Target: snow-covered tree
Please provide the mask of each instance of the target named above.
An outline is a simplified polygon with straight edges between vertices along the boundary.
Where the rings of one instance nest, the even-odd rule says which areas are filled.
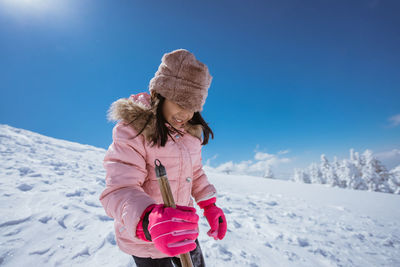
[[[400,165],[390,171],[389,174],[390,174],[389,181],[389,186],[391,187],[391,191],[396,194],[400,194]]]
[[[349,167],[349,166],[345,160],[341,161],[343,162],[338,162],[337,176],[338,178],[338,186],[341,188],[347,188],[347,187],[349,183],[349,178],[348,176],[350,172]]]
[[[362,178],[362,172],[361,174],[362,167],[362,163],[360,160],[359,153],[355,152],[353,148],[351,148],[350,151],[350,156],[349,160],[344,159],[341,164],[342,168],[341,169],[341,183],[343,187],[345,183],[347,188],[361,190],[367,190],[368,188],[366,184]]]
[[[224,163],[217,167],[216,170],[219,171],[224,172],[228,174],[230,174],[233,170],[234,166],[232,161],[230,161],[225,163]]]
[[[332,186],[339,186],[339,182],[336,171],[337,167],[337,158],[335,157],[334,163],[330,164],[330,163],[324,154],[322,154],[321,157],[320,169],[322,174],[322,183],[324,183],[328,184]]]
[[[321,179],[321,183],[324,184],[329,183],[327,182],[333,178],[331,176],[332,172],[332,168],[328,160],[324,154],[322,154],[321,157],[320,170],[322,174]]]
[[[331,166],[331,173],[327,175],[327,183],[335,187],[335,186],[339,186],[340,182],[338,176],[338,170],[340,166],[336,156],[334,156],[334,159]]]
[[[304,183],[311,183],[311,181],[310,177],[308,173],[303,171],[302,174],[302,178]]]
[[[331,164],[323,153],[321,156],[321,161],[319,165],[313,163],[307,168],[303,170],[299,169],[295,169],[293,180],[298,182],[311,183],[325,183],[343,188],[347,188],[359,190],[366,190],[390,193],[396,193],[400,194],[400,166],[396,169],[389,172],[387,170],[381,162],[374,157],[372,151],[367,150],[361,155],[353,149],[350,149],[350,157],[339,162],[336,156]]]
[[[363,179],[360,170],[357,166],[358,166],[358,161],[354,157],[353,160],[349,161],[348,160],[344,160],[345,170],[346,171],[345,176],[347,177],[347,181],[348,181],[347,187],[351,189],[362,190],[366,190],[368,189],[367,185]]]
[[[357,164],[357,166],[362,166],[363,164],[363,162],[361,162],[361,159],[359,155],[359,152],[355,152],[354,157],[354,159]]]
[[[344,159],[340,162],[337,162],[337,159],[335,159],[338,166],[337,172],[339,183],[339,187],[343,188],[347,188],[361,190],[366,190],[368,189],[362,177],[361,168],[362,170],[362,163],[359,156],[358,152],[355,152],[353,148],[350,151],[350,159]]]
[[[351,161],[355,161],[355,153],[353,148],[351,148],[350,151],[350,159]]]
[[[294,175],[292,180],[296,182],[309,183],[311,183],[310,177],[309,177],[308,173],[307,173],[303,170],[295,168],[294,173]]]
[[[265,171],[263,177],[266,178],[275,179],[275,178],[270,166],[268,164],[265,169]]]
[[[367,149],[362,155],[365,161],[365,165],[363,167],[362,172],[362,176],[370,191],[387,192],[387,193],[392,192],[388,182],[390,174],[380,161],[373,157],[372,151]]]
[[[308,168],[308,172],[310,177],[311,183],[322,183],[322,174],[320,170],[318,165],[316,163],[312,163]]]
[[[291,180],[295,182],[303,182],[301,175],[301,170],[297,168],[294,168],[294,173]]]

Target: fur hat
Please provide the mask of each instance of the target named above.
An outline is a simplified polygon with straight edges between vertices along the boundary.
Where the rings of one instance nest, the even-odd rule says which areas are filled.
[[[212,79],[207,66],[196,59],[192,53],[185,49],[178,49],[171,52],[164,54],[155,76],[150,80],[149,89],[150,92],[157,92],[169,100],[178,104],[184,108],[194,112],[198,111],[202,111]]]

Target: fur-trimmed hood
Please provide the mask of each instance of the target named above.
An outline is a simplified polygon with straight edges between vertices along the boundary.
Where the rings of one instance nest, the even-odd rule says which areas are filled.
[[[156,134],[156,111],[157,107],[156,105],[151,109],[150,102],[150,95],[146,92],[133,95],[133,94],[128,98],[121,98],[112,103],[107,113],[107,117],[109,121],[115,121],[122,120],[128,123],[138,132],[142,130],[146,123],[149,118],[149,121],[142,133],[146,139],[150,142],[153,140]],[[184,134],[186,132],[197,138],[202,142],[202,134],[203,130],[202,125],[198,124],[197,125],[193,125],[187,122],[184,126],[183,130]],[[173,129],[168,123],[164,124],[171,130],[173,131]]]

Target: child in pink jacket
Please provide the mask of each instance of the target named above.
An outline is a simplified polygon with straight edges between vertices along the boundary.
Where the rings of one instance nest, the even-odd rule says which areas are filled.
[[[163,55],[160,65],[149,86],[150,94],[144,92],[117,100],[110,106],[109,119],[118,121],[113,130],[113,141],[106,153],[103,164],[106,171],[106,187],[99,198],[108,216],[113,217],[117,244],[122,251],[133,256],[137,266],[169,266],[180,265],[177,255],[190,252],[194,266],[204,266],[204,259],[197,239],[199,218],[193,205],[193,197],[211,226],[207,234],[215,239],[223,239],[228,228],[223,210],[216,206],[216,189],[209,181],[202,167],[201,147],[208,143],[209,136],[214,134],[200,114],[206,99],[212,78],[206,65],[197,60],[193,54],[184,49],[178,49]],[[157,158],[165,167],[177,209],[164,207],[155,171],[155,162]]]

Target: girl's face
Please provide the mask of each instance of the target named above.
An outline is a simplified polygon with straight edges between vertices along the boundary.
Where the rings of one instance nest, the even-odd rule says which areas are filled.
[[[183,125],[193,117],[194,113],[195,112],[185,109],[179,105],[167,99],[165,99],[163,107],[163,114],[165,119],[174,127],[178,129],[183,127]]]

